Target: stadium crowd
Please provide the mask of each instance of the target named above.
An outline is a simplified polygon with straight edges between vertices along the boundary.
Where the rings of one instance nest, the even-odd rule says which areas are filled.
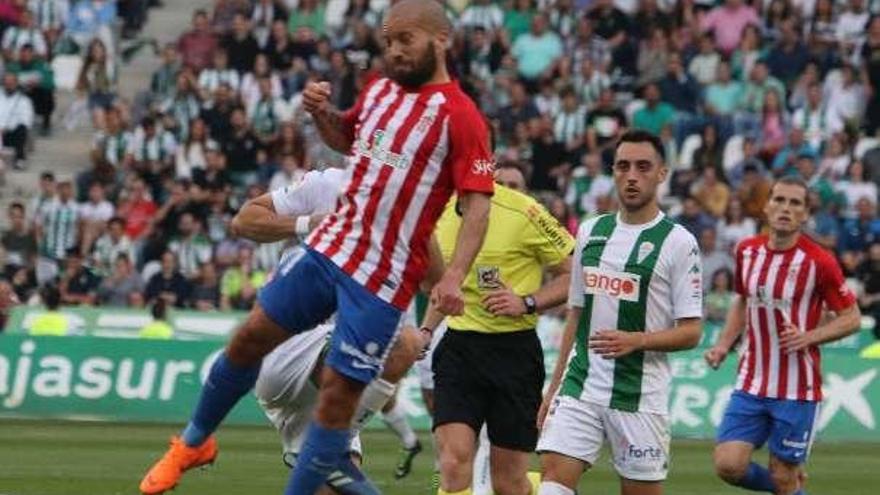
[[[708,320],[722,321],[732,297],[732,248],[738,240],[759,231],[772,179],[799,173],[811,185],[811,235],[836,254],[859,296],[863,312],[880,317],[880,220],[877,209],[880,168],[880,0],[834,0],[538,0],[458,0],[445,2],[456,29],[449,66],[492,124],[497,162],[515,164],[524,172],[530,189],[572,233],[582,218],[615,209],[610,168],[614,142],[628,127],[648,130],[662,136],[672,174],[662,193],[663,208],[698,238],[702,248]],[[104,32],[118,12],[125,16],[123,34],[131,38],[143,21],[148,1],[0,0],[4,73],[0,118],[4,143],[23,159],[35,113],[48,132],[54,105],[50,57],[72,43],[81,50],[82,62],[76,89],[86,99],[95,129],[90,168],[72,179],[43,173],[37,195],[29,202],[9,205],[9,228],[2,233],[4,275],[0,290],[14,292],[22,303],[39,301],[39,287],[57,282],[63,304],[142,306],[160,298],[179,308],[248,310],[287,243],[255,245],[236,236],[229,222],[243,201],[299,180],[308,170],[345,166],[343,157],[323,145],[308,114],[301,109],[299,94],[307,81],[330,81],[335,106],[350,108],[360,87],[382,72],[381,22],[386,0],[216,0],[211,11],[194,11],[191,29],[158,49],[163,61],[142,93],[131,102],[116,97],[117,72],[124,69],[116,42]],[[47,6],[65,14],[66,23],[53,24],[46,15]],[[94,25],[85,25],[79,10],[89,7]]]

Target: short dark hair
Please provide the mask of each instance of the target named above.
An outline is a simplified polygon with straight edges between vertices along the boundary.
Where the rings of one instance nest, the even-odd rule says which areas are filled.
[[[166,302],[163,298],[157,298],[155,302],[151,308],[151,314],[154,319],[159,320],[166,320],[167,307]]]
[[[116,216],[117,217],[113,217],[108,220],[108,226],[115,224],[118,224],[124,227],[126,222],[123,218]]]
[[[55,285],[51,284],[45,286],[42,291],[42,295],[43,301],[47,308],[53,311],[57,309],[60,305],[61,299],[61,295],[59,289]]]
[[[649,143],[653,148],[664,164],[666,159],[664,146],[660,138],[651,132],[636,129],[625,132],[618,141],[615,147],[615,153],[623,143]]]
[[[46,180],[53,181],[55,180],[55,176],[53,172],[49,171],[45,171],[41,173],[40,178],[42,180]]]
[[[24,204],[19,201],[14,201],[8,205],[8,211],[19,210],[23,213],[25,212],[25,208]]]
[[[779,178],[774,181],[770,189],[770,196],[772,197],[773,189],[780,184],[798,186],[804,189],[804,199],[805,205],[809,207],[809,187],[806,181],[800,175],[788,175]]]

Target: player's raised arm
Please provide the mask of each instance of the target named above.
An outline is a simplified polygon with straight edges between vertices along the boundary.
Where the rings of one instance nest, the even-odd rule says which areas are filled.
[[[312,116],[323,141],[331,148],[340,153],[346,154],[350,152],[354,137],[354,122],[351,117],[351,112],[343,112],[330,105],[331,85],[327,82],[308,82],[303,91],[303,106]]]

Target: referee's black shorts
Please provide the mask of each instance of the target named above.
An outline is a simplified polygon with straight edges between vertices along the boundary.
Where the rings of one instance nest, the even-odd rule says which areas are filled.
[[[498,447],[526,452],[534,452],[539,434],[536,425],[536,416],[542,400],[542,392],[545,376],[543,354],[540,342],[534,330],[492,334],[470,331],[459,331],[450,328],[434,352],[432,369],[434,373],[434,427],[452,423],[468,424],[477,434],[485,422],[491,444]]]

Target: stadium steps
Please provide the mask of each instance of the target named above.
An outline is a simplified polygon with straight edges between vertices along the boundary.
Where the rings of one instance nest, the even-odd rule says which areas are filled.
[[[72,92],[59,90],[56,94],[56,109],[53,118],[53,134],[49,137],[35,136],[34,150],[29,154],[25,170],[19,171],[7,167],[4,173],[5,184],[0,187],[0,228],[5,228],[7,224],[6,208],[11,201],[20,200],[26,203],[36,194],[39,176],[44,170],[52,170],[57,176],[73,177],[91,164],[88,156],[94,132],[88,124],[72,131],[66,130],[60,123],[75,97]],[[156,39],[160,45],[175,41],[181,33],[189,29],[192,12],[198,8],[211,9],[211,0],[165,0],[163,8],[150,10],[149,19],[142,32],[142,36]],[[148,87],[151,75],[161,62],[149,48],[144,48],[129,63],[120,66],[119,92],[122,97],[132,101],[135,95]]]

